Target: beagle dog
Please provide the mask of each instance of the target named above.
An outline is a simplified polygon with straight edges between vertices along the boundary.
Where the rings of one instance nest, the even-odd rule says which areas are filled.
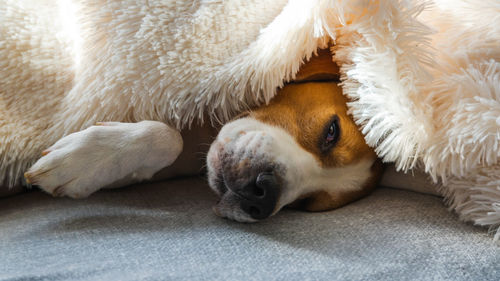
[[[293,82],[283,87],[269,104],[244,113],[222,127],[217,137],[210,147],[207,158],[208,180],[210,186],[221,198],[214,208],[216,215],[243,222],[252,222],[269,217],[288,205],[311,211],[321,211],[340,207],[369,193],[375,186],[381,175],[382,165],[371,148],[366,144],[362,135],[348,113],[345,98],[338,84],[338,69],[328,50],[322,50],[308,62],[304,64]],[[184,146],[184,153],[179,157],[183,149],[183,139],[178,131],[161,122],[153,121],[143,121],[137,123],[103,122],[79,132],[66,136],[44,151],[42,156],[25,174],[26,181],[55,196],[85,197],[101,188],[121,186],[150,178],[162,168],[171,165],[178,157],[181,163],[193,150],[193,145]]]
[[[269,217],[288,205],[310,211],[323,211],[340,207],[369,193],[376,185],[382,175],[382,164],[377,158],[375,152],[366,144],[363,136],[348,113],[347,100],[338,84],[339,80],[337,64],[333,63],[328,50],[320,50],[317,55],[302,67],[293,83],[284,86],[270,104],[242,114],[237,118],[223,127],[210,148],[207,159],[209,185],[220,197],[220,201],[214,208],[216,215],[243,222],[252,222]]]

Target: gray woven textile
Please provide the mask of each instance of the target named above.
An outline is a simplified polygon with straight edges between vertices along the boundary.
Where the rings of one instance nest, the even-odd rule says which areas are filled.
[[[216,199],[202,180],[190,178],[142,185],[117,190],[101,191],[84,200],[55,199],[37,191],[0,200],[0,280],[363,280],[500,280],[500,247],[495,245],[486,230],[459,222],[456,216],[445,209],[440,198],[411,192],[385,188],[378,189],[374,194],[339,210],[322,213],[308,213],[286,210],[274,217],[258,224],[242,224],[216,218],[210,210]]]

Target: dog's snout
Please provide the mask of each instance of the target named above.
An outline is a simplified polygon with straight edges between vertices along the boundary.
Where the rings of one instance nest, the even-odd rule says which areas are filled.
[[[233,188],[232,191],[241,196],[240,208],[252,218],[260,220],[269,217],[275,209],[279,195],[280,187],[279,181],[274,172],[261,172],[255,179],[245,186]]]
[[[286,170],[281,157],[276,157],[275,152],[280,149],[278,140],[282,139],[282,135],[273,131],[252,118],[243,118],[235,121],[226,126],[219,134],[215,143],[211,147],[208,157],[209,171],[209,183],[221,198],[216,207],[215,211],[217,215],[243,222],[252,222],[270,217],[282,207],[280,204],[282,192],[287,184],[285,179]],[[263,126],[262,130],[257,128]]]

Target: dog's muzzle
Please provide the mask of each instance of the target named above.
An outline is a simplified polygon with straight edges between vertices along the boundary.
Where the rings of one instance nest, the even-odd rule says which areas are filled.
[[[216,140],[212,145],[207,156],[208,178],[210,187],[220,196],[220,200],[214,208],[215,213],[220,216],[244,222],[250,222],[267,218],[278,211],[278,203],[283,184],[284,166],[272,158],[272,152],[275,142],[272,136],[261,131],[251,131],[241,132]]]

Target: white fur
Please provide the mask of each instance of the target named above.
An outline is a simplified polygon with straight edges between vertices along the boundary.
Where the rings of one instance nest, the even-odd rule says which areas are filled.
[[[136,123],[127,123],[109,122],[94,126],[79,132],[71,134],[61,139],[44,152],[49,154],[44,156],[33,165],[26,174],[27,179],[40,186],[43,190],[56,196],[67,196],[75,198],[85,197],[96,191],[128,176],[137,181],[151,178],[157,171],[173,163],[182,150],[182,139],[178,131],[160,122],[148,121],[144,121]]]
[[[216,191],[214,178],[219,178],[221,157],[236,157],[233,163],[245,163],[249,158],[252,164],[258,164],[263,161],[271,163],[280,167],[277,172],[283,179],[280,196],[273,215],[285,206],[297,200],[300,196],[320,191],[330,192],[347,191],[358,191],[371,175],[371,169],[374,159],[362,159],[358,162],[349,166],[334,168],[324,168],[314,156],[299,145],[291,135],[281,128],[267,124],[252,118],[242,118],[225,125],[220,132],[215,142],[211,147],[207,156],[208,179],[212,188]],[[238,210],[240,205],[225,204],[224,195],[215,210],[219,215],[240,221],[253,221],[248,215]],[[249,170],[253,167],[244,166]],[[285,174],[279,174],[282,170]]]
[[[407,172],[416,169],[425,171],[433,180],[442,186],[440,190],[453,210],[459,213],[461,218],[479,225],[490,226],[496,233],[495,239],[500,239],[500,212],[498,206],[500,199],[500,185],[498,181],[500,152],[500,60],[500,2],[493,0],[438,0],[421,5],[410,1],[381,1],[378,9],[363,10],[363,16],[356,13],[361,8],[354,8],[352,24],[340,29],[335,50],[335,59],[340,62],[345,93],[353,100],[349,106],[355,120],[362,128],[367,143],[375,148],[378,155],[386,162],[395,162],[397,169]],[[359,4],[364,1],[351,1]]]

